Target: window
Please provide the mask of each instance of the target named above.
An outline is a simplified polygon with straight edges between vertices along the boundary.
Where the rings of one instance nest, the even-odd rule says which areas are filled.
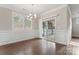
[[[31,29],[32,27],[32,21],[26,18],[25,15],[23,15],[19,13],[13,12],[12,15],[12,30],[18,30]]]
[[[79,24],[79,18],[76,18],[76,24]]]
[[[31,30],[32,26],[32,20],[25,18],[24,23],[24,27],[25,29],[29,29],[30,28]]]

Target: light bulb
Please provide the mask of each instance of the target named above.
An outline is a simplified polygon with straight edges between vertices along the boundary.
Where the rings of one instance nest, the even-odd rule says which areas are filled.
[[[30,16],[32,16],[31,12],[29,15]]]
[[[34,14],[34,18],[38,17],[36,16],[38,15]]]
[[[29,18],[31,16],[26,16]]]

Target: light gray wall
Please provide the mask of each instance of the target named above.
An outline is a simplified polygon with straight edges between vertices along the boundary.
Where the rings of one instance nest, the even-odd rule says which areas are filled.
[[[70,6],[72,14],[72,36],[75,37],[79,37],[79,24],[77,24],[77,19],[79,19],[79,4],[71,4],[68,6]]]
[[[72,23],[72,36],[79,37],[79,24],[77,24],[77,19],[79,19],[79,17],[75,17],[77,18],[73,18]]]
[[[35,17],[32,21],[32,27],[35,32],[33,32],[37,35],[34,36],[39,37],[39,19],[38,14],[36,19]]]
[[[11,30],[11,26],[12,26],[11,22],[12,16],[12,11],[8,9],[0,7],[0,31],[3,30],[1,31],[7,30]]]

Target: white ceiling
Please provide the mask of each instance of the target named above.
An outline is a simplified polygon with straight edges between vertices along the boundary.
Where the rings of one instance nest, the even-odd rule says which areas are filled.
[[[71,4],[69,5],[72,13],[72,17],[74,18],[75,17],[79,17],[79,4]]]
[[[1,7],[10,8],[8,9],[17,10],[23,12],[27,14],[30,12],[32,12],[32,8],[33,8],[33,11],[35,13],[40,14],[52,9],[56,8],[63,5],[64,4],[33,4],[33,7],[32,7],[32,4],[0,4]]]
[[[71,12],[74,14],[79,13],[79,4],[71,4],[69,5],[71,9]]]

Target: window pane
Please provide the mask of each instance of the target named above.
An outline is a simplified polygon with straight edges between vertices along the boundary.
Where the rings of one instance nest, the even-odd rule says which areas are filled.
[[[32,21],[29,19],[25,19],[24,24],[24,28],[29,29],[31,29]]]
[[[13,13],[13,18],[12,16],[13,20],[13,29],[15,30],[19,30],[23,29],[23,22],[24,18],[21,14],[15,13]]]

